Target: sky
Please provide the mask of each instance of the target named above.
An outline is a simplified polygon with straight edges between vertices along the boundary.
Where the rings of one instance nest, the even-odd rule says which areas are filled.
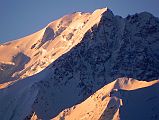
[[[115,15],[119,15],[123,17],[125,17],[129,14],[133,14],[145,11],[152,13],[154,16],[159,17],[159,0],[0,0],[0,43],[1,43],[21,38],[22,37],[26,36],[35,32],[45,27],[50,22],[70,13],[79,11],[84,12],[91,12],[99,8],[102,8],[107,7],[111,9]]]

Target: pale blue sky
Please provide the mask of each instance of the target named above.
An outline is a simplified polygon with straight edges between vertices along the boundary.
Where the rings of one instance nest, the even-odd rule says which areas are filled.
[[[120,15],[124,17],[128,15],[129,14],[133,14],[137,12],[147,11],[153,14],[158,17],[159,17],[159,0],[0,0],[0,43],[5,42],[11,40],[17,39],[42,29],[44,27],[50,22],[66,14],[68,14],[77,11],[89,12],[93,11],[98,8],[109,7],[116,15]]]

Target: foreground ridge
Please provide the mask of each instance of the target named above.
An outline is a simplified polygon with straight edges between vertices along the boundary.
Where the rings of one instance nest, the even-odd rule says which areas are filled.
[[[146,112],[144,111],[152,112],[149,110],[147,110],[147,106],[148,107],[152,109],[156,106],[154,105],[149,105],[149,102],[154,102],[159,99],[159,95],[157,94],[157,90],[159,90],[159,80],[148,82],[135,80],[131,78],[120,78],[116,80],[109,84],[108,84],[96,92],[88,98],[85,101],[70,108],[68,108],[62,111],[59,115],[52,119],[53,120],[59,120],[63,118],[66,120],[77,120],[81,119],[90,120],[110,120],[131,119],[147,119],[152,118],[158,115],[157,111],[153,111],[153,115],[147,114],[143,114]],[[136,108],[136,109],[140,108],[140,111],[136,110],[138,112],[136,112],[130,108],[133,106],[137,107]],[[137,102],[135,103],[131,102],[137,98]],[[153,98],[157,100],[153,100],[150,98]],[[144,100],[146,100],[144,104],[143,105]],[[139,98],[138,94],[140,94]],[[140,93],[142,91],[141,95]],[[128,111],[125,110],[127,109]]]

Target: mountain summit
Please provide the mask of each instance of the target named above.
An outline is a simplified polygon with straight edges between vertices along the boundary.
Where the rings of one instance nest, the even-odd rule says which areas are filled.
[[[159,48],[159,19],[151,14],[146,12],[139,13],[134,15],[130,15],[125,18],[119,16],[115,16],[112,11],[107,8],[99,9],[91,13],[86,13],[78,12],[71,14],[65,16],[48,24],[45,28],[33,34],[23,38],[0,45],[0,118],[3,120],[35,120],[39,119],[46,120],[52,119],[53,120],[120,120],[155,120],[159,119],[159,96],[158,92],[159,88],[159,59],[158,61],[159,56],[158,52]]]

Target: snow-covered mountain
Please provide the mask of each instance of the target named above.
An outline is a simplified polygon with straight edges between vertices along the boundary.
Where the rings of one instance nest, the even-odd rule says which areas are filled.
[[[148,120],[155,120],[159,119],[159,97],[158,93],[159,87],[159,25],[159,19],[155,17],[150,13],[144,12],[123,18],[119,16],[115,16],[110,9],[104,8],[91,13],[83,13],[79,12],[67,15],[47,25],[45,28],[34,34],[15,41],[10,42],[0,45],[0,119],[5,120],[42,119],[47,120],[51,119],[56,120],[95,120],[116,120],[120,119],[125,120],[139,120],[143,119]]]
[[[106,8],[102,9],[99,9],[92,13],[83,13],[79,12],[68,15],[65,16],[49,24],[43,29],[33,34],[15,41],[10,42],[0,45],[0,88],[3,88],[11,84],[19,79],[28,77],[37,73],[44,69],[47,66],[58,58],[58,57],[67,52],[73,47],[81,41],[85,33],[92,27],[99,22],[102,16],[102,13],[106,11]]]

